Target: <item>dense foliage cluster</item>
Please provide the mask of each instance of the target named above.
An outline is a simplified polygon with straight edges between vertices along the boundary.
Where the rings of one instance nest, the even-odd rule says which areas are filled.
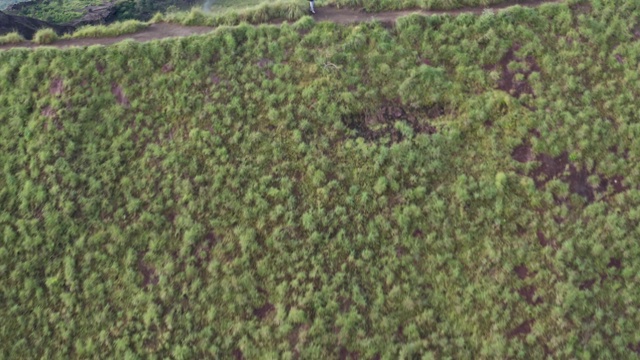
[[[0,53],[0,320],[0,352],[8,358],[300,358],[423,359],[436,358],[629,358],[640,350],[639,315],[640,227],[639,108],[640,5],[632,0],[593,0],[587,3],[514,9],[497,14],[402,18],[393,30],[374,23],[345,27],[304,18],[294,25],[222,27],[211,34],[142,44],[129,41],[108,48],[15,50]]]
[[[148,23],[144,23],[136,20],[128,20],[123,22],[116,22],[109,25],[101,25],[80,27],[72,34],[66,35],[65,38],[88,38],[111,37],[115,37],[127,34],[135,33],[148,27]]]
[[[215,27],[224,25],[229,26],[238,25],[244,22],[252,24],[258,24],[288,20],[289,21],[297,20],[303,17],[307,12],[307,4],[296,0],[280,0],[240,9],[229,9],[225,11],[215,12],[208,12],[198,8],[194,8],[189,11],[178,11],[165,14],[157,13],[151,20],[151,22],[164,22],[177,23],[188,26],[208,26]]]

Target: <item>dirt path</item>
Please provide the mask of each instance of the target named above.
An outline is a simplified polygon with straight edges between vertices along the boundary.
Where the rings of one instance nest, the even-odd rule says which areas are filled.
[[[394,23],[397,18],[414,13],[426,15],[473,13],[478,14],[488,9],[493,10],[504,9],[516,5],[527,7],[535,7],[547,3],[558,3],[564,0],[525,0],[517,1],[513,0],[499,4],[480,7],[471,7],[452,10],[444,10],[428,11],[417,9],[413,10],[393,11],[374,13],[367,13],[361,10],[349,9],[340,9],[333,7],[327,7],[317,8],[317,14],[313,16],[316,21],[328,21],[345,24],[378,20],[385,23]],[[151,24],[148,28],[133,34],[123,35],[118,37],[74,39],[60,40],[48,46],[57,48],[84,47],[95,45],[110,45],[126,39],[131,39],[142,42],[160,39],[202,34],[212,31],[215,28],[202,26],[187,26],[165,23]],[[34,48],[44,46],[29,42],[17,44],[0,45],[0,50],[15,48]],[[271,23],[279,23],[275,21]]]

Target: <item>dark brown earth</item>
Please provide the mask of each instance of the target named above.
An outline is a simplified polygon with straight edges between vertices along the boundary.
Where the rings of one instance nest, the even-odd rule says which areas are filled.
[[[123,91],[121,86],[119,84],[113,83],[112,86],[111,90],[118,103],[119,104],[124,107],[129,107],[129,101],[126,97]]]
[[[45,28],[51,28],[59,35],[71,32],[76,29],[72,26],[64,25],[59,25],[28,17],[12,15],[0,11],[0,35],[6,34],[15,31],[21,34],[25,39],[32,39],[33,35],[40,29]]]
[[[138,263],[138,271],[142,274],[143,278],[142,286],[146,288],[147,287],[158,284],[159,278],[154,267],[146,262],[145,263],[144,257],[144,253],[140,253]]]
[[[389,103],[369,112],[350,115],[343,118],[344,124],[349,128],[354,131],[354,138],[361,137],[368,141],[375,141],[387,137],[393,144],[402,141],[404,136],[395,126],[395,121],[403,121],[410,126],[415,134],[424,133],[431,135],[437,132],[437,129],[428,122],[428,120],[437,118],[446,114],[445,107],[438,105],[432,107],[419,109],[405,108]]]
[[[518,326],[514,329],[508,333],[508,338],[513,338],[518,336],[525,335],[525,336],[531,332],[531,326],[533,325],[534,321],[535,320],[528,320]]]
[[[537,188],[543,188],[548,181],[557,178],[569,184],[569,191],[585,198],[588,203],[595,202],[597,194],[606,194],[611,188],[611,194],[617,194],[625,191],[629,188],[624,184],[624,177],[620,175],[615,175],[609,178],[597,173],[595,165],[590,169],[582,165],[570,162],[566,151],[555,157],[544,153],[536,155],[535,160],[541,164],[528,175],[534,180]],[[519,162],[527,162],[532,161],[531,149],[526,145],[520,145],[513,150],[511,155],[513,159]],[[589,183],[589,176],[597,176],[600,182],[595,186]]]
[[[335,7],[322,7],[317,9],[314,19],[319,22],[328,21],[343,24],[374,21],[379,21],[383,23],[392,24],[400,17],[415,13],[423,15],[456,15],[464,13],[480,14],[486,10],[499,10],[518,5],[526,7],[535,7],[545,3],[551,3],[562,2],[562,0],[523,0],[521,1],[510,1],[500,4],[481,7],[470,7],[453,10],[426,11],[417,9],[413,10],[394,11],[374,13],[367,13],[362,10],[354,9],[339,9]],[[193,26],[194,27],[164,23],[158,23],[136,33],[116,37],[76,39],[61,40],[47,46],[56,48],[83,47],[95,45],[110,45],[126,39],[131,39],[142,42],[166,38],[203,34],[212,31],[213,27]],[[18,47],[27,48],[32,48],[41,46],[28,42],[17,44],[11,44],[0,46],[0,50],[10,49]],[[279,21],[272,21],[273,24]]]
[[[520,279],[523,280],[527,278],[527,277],[531,275],[528,270],[527,266],[523,264],[520,265],[515,267],[514,270]]]
[[[528,81],[530,75],[534,72],[540,72],[540,68],[535,58],[528,56],[525,58],[520,58],[515,54],[520,49],[520,45],[516,44],[510,49],[507,52],[495,66],[486,70],[492,70],[499,71],[501,75],[497,85],[499,89],[504,91],[517,98],[524,94],[534,95],[534,91]],[[508,66],[512,63],[520,64],[522,68],[518,70],[513,70]],[[522,78],[521,79],[517,78],[519,74]]]

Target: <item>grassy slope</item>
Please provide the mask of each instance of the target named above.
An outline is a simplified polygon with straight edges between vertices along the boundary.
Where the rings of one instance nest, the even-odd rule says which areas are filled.
[[[637,68],[640,51],[637,4],[631,1],[616,0],[570,11],[564,6],[547,6],[537,10],[515,10],[499,17],[407,18],[395,33],[371,24],[346,28],[324,23],[301,33],[291,27],[223,28],[211,35],[144,44],[128,42],[114,47],[68,50],[11,51],[0,53],[0,224],[1,352],[10,358],[129,357],[148,354],[186,358],[338,358],[356,354],[363,358],[447,358],[541,358],[545,353],[560,357],[629,358],[637,345],[639,252],[637,227],[640,180],[637,99],[640,94]],[[543,174],[533,181],[538,162],[520,163],[512,158],[515,149],[516,159],[540,156],[548,173],[569,161],[577,168],[546,182]],[[494,67],[507,57],[515,61],[508,70]],[[519,100],[496,88],[512,85]],[[519,69],[526,74],[526,83],[511,77]],[[401,109],[380,110],[399,99]]]
[[[84,7],[91,5],[99,5],[105,2],[102,0],[69,0],[57,1],[54,0],[50,1],[43,1],[20,12],[20,15],[28,16],[58,23],[65,23],[77,19],[82,16]],[[250,6],[257,5],[265,1],[257,0],[252,0],[232,1],[220,0],[214,2],[210,10],[213,12],[221,12],[229,10],[240,9]],[[152,12],[159,11],[164,11],[171,2],[164,0],[159,9],[157,3],[150,2],[154,8],[147,10]],[[138,13],[133,2],[129,6],[133,8],[130,11],[132,15]],[[180,0],[173,3],[181,4]]]
[[[99,0],[65,0],[59,1],[53,0],[51,1],[42,1],[32,6],[27,7],[20,11],[20,15],[32,17],[56,23],[66,23],[79,18],[82,17],[84,8],[91,5],[98,5],[103,3],[105,1]]]

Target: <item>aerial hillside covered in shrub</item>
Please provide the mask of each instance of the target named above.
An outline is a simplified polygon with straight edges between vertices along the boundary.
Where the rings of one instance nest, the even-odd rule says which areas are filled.
[[[634,0],[594,0],[529,9],[515,8],[495,14],[401,18],[393,29],[374,23],[345,26],[304,18],[292,25],[220,27],[211,34],[144,43],[129,41],[114,46],[64,50],[48,49],[0,51],[0,353],[11,359],[51,358],[298,359],[633,358],[640,351],[639,310],[640,237],[640,121],[639,107],[640,6]]]

